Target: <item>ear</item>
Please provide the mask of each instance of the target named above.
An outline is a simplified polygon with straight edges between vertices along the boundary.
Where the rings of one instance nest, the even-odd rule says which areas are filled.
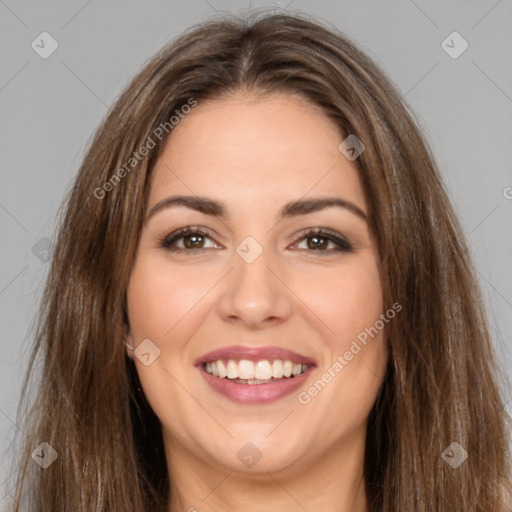
[[[131,333],[131,329],[129,321],[126,295],[125,293],[123,300],[123,327],[125,351],[129,358],[134,359],[134,348],[133,337]]]
[[[133,359],[133,350],[134,352],[133,339],[131,333],[128,333],[125,337],[125,349],[128,356],[132,359]]]

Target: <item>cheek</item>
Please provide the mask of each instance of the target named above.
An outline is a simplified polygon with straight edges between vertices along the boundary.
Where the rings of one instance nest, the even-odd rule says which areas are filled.
[[[325,442],[334,442],[340,432],[356,431],[364,424],[373,405],[384,376],[388,358],[388,352],[385,335],[385,325],[380,318],[383,313],[382,288],[376,260],[362,260],[338,273],[331,273],[328,279],[318,280],[314,286],[309,288],[309,296],[315,303],[315,311],[328,329],[324,338],[324,354],[315,379],[311,380],[300,392],[297,398],[306,413],[311,416],[323,418],[328,414],[325,425],[318,433],[310,433]]]
[[[168,266],[153,260],[150,265],[147,260],[134,266],[127,292],[127,300],[131,331],[136,343],[147,336],[158,344],[158,340],[163,341],[178,322],[191,312],[212,285],[204,273],[194,272],[170,272]]]
[[[318,378],[321,382],[313,383],[313,387],[303,390],[307,395],[301,403],[315,402],[314,408],[318,408],[318,415],[329,404],[339,403],[341,408],[328,406],[335,417],[347,415],[347,405],[352,410],[353,420],[362,421],[371,407],[384,375],[388,357],[385,335],[385,325],[380,318],[383,313],[382,287],[376,258],[367,257],[355,259],[337,272],[333,272],[311,279],[301,293],[308,298],[308,304],[320,320],[317,325],[324,325],[323,349],[324,355],[319,366]]]
[[[187,343],[198,323],[198,314],[203,304],[201,300],[214,282],[213,278],[205,279],[204,273],[171,271],[167,262],[147,257],[137,261],[133,267],[127,291],[128,316],[134,348],[143,340],[150,339],[160,350],[159,356],[147,367],[135,358],[138,375],[145,394],[152,408],[160,420],[170,425],[173,421],[169,411],[179,409],[189,422],[201,412],[180,383],[187,382],[186,372],[190,370],[190,350]],[[193,425],[189,424],[187,428],[191,429]]]
[[[325,341],[332,355],[344,350],[357,335],[374,324],[379,318],[383,307],[381,283],[376,260],[370,257],[366,258],[361,257],[334,271],[330,269],[322,273],[317,273],[305,282],[297,282],[298,294],[317,316],[317,322],[324,324]]]

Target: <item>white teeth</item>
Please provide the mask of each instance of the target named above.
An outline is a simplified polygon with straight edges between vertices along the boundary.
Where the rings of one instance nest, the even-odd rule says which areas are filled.
[[[233,360],[229,360],[227,364],[226,370],[227,378],[230,379],[235,379],[239,377],[238,372],[238,366]]]
[[[220,378],[224,378],[227,376],[226,369],[226,368],[223,361],[221,360],[216,361],[218,362],[211,363],[215,365],[216,364],[218,371],[218,377]]]
[[[254,379],[255,375],[255,366],[253,361],[245,360],[241,360],[238,364],[238,370],[239,378],[242,379]]]
[[[262,360],[264,361],[259,361],[255,366],[255,378],[261,380],[267,380],[271,378],[272,376],[272,368],[268,360]]]
[[[283,362],[280,360],[275,360],[272,365],[272,377],[275,378],[282,378],[283,376]]]
[[[205,371],[210,374],[216,377],[229,379],[239,383],[252,384],[264,384],[278,379],[294,377],[298,376],[306,371],[309,365],[298,363],[294,363],[290,360],[275,360],[271,363],[268,359],[255,362],[243,359],[239,361],[231,360],[226,361],[222,360],[213,361],[205,363]]]

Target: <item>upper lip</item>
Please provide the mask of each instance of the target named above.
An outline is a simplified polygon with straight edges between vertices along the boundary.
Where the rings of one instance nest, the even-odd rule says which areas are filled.
[[[197,365],[219,360],[249,360],[254,362],[264,360],[272,360],[276,359],[287,360],[297,363],[316,365],[315,360],[311,358],[290,350],[275,346],[256,347],[236,346],[231,346],[212,351],[198,358],[194,364]]]

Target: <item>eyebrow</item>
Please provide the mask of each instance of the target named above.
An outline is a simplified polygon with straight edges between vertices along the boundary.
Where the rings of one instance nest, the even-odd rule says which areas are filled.
[[[289,218],[312,213],[331,207],[340,207],[345,209],[368,222],[367,216],[358,206],[347,200],[336,197],[320,197],[318,198],[292,201],[284,205],[279,214],[280,219]],[[206,215],[223,218],[227,217],[227,208],[221,203],[209,198],[197,196],[178,195],[168,197],[161,200],[152,207],[147,215],[146,222],[159,211],[172,207],[182,206],[199,212]]]

